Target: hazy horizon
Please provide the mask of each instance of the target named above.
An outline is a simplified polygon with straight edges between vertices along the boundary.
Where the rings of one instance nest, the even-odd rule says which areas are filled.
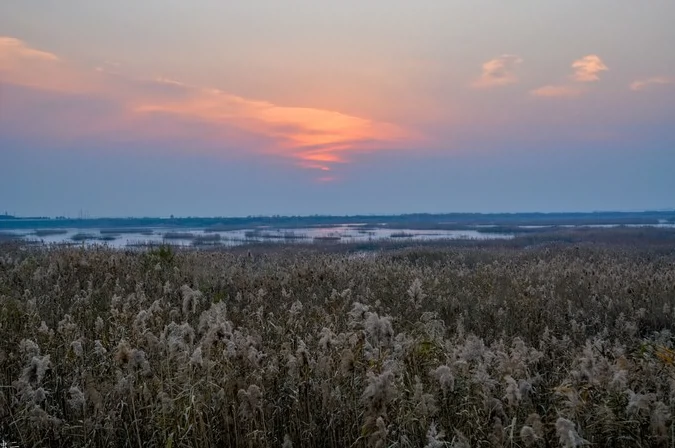
[[[675,206],[675,95],[674,2],[656,1],[638,6],[630,0],[546,2],[527,0],[514,4],[491,0],[410,3],[404,0],[320,4],[307,0],[238,2],[157,0],[105,3],[76,0],[67,3],[9,0],[0,5],[0,211],[21,216],[78,216],[81,212],[97,217],[311,215],[372,215],[414,213],[498,213],[672,210]]]
[[[531,211],[501,212],[465,212],[459,211],[437,212],[424,212],[390,213],[376,214],[372,213],[346,214],[315,214],[293,215],[269,215],[265,214],[255,215],[177,215],[119,216],[111,215],[93,216],[82,210],[76,216],[35,214],[36,215],[18,215],[5,211],[0,211],[0,219],[8,216],[12,219],[41,219],[45,218],[53,220],[65,219],[70,220],[88,220],[111,219],[115,220],[172,219],[240,219],[263,218],[298,218],[302,219],[325,218],[384,217],[433,216],[460,215],[482,215],[486,216],[497,215],[556,215],[623,214],[628,215],[656,213],[675,213],[675,208],[665,208],[650,210],[602,210],[549,212]]]

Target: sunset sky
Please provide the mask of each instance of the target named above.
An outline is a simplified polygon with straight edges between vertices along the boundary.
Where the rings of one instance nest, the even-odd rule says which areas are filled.
[[[633,210],[675,208],[675,2],[671,0],[516,0],[360,0],[325,1],[309,0],[164,0],[70,1],[5,0],[0,3],[0,212],[26,215],[157,216],[229,216],[287,214],[372,214],[376,213]]]

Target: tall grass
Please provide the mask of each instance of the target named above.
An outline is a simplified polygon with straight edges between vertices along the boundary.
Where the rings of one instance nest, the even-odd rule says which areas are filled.
[[[672,336],[675,306],[675,254],[628,249],[577,248],[520,250],[498,249],[401,250],[370,257],[311,252],[299,248],[253,255],[214,251],[174,251],[164,248],[144,253],[96,248],[27,249],[6,247],[0,255],[0,435],[23,446],[236,446],[248,447],[443,446],[670,446],[673,442],[672,414],[675,406],[675,355]]]

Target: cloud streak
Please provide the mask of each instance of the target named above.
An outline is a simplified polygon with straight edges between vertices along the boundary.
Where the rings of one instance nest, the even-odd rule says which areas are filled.
[[[12,37],[0,36],[0,63],[4,64],[10,62],[15,58],[21,58],[48,61],[57,61],[60,59],[57,56],[51,53],[34,49],[28,46],[22,41]]]
[[[577,97],[583,94],[584,92],[582,89],[576,86],[564,85],[547,85],[530,91],[531,95],[539,97]]]
[[[518,78],[516,74],[516,68],[524,61],[519,56],[511,54],[505,54],[485,62],[482,66],[482,72],[479,78],[470,83],[473,88],[490,88],[518,83]]]
[[[629,86],[630,90],[637,91],[647,90],[649,88],[653,86],[660,85],[664,85],[675,84],[675,78],[671,78],[662,76],[653,77],[632,82]]]
[[[133,111],[140,114],[168,114],[198,119],[216,125],[233,125],[241,129],[271,138],[275,143],[275,147],[266,149],[270,152],[293,157],[299,160],[301,166],[328,171],[332,164],[347,162],[349,153],[390,148],[398,142],[409,140],[413,134],[400,127],[392,124],[353,116],[333,111],[312,108],[290,107],[280,106],[266,101],[252,100],[213,89],[188,88],[191,92],[186,98],[178,100],[159,98],[140,102],[133,107]]]
[[[149,132],[138,123],[152,124],[156,116],[186,122],[197,122],[228,134],[227,129],[234,129],[260,137],[250,150],[292,159],[299,167],[330,171],[334,165],[351,161],[351,154],[397,148],[419,138],[414,132],[394,124],[335,111],[309,107],[289,107],[262,100],[247,98],[216,89],[193,86],[165,77],[144,80],[125,76],[118,72],[119,66],[113,73],[103,69],[83,70],[65,62],[53,54],[33,48],[18,39],[0,36],[0,81],[38,91],[49,91],[53,94],[72,95],[111,103],[120,113],[113,116],[107,115],[102,121],[116,121],[101,127],[123,129],[129,132]],[[93,118],[82,109],[82,121],[92,122]],[[161,139],[162,132],[154,132],[151,136]],[[58,121],[60,112],[54,111],[54,120]],[[77,110],[70,110],[71,114],[77,115]],[[236,142],[227,142],[231,146],[236,146]]]

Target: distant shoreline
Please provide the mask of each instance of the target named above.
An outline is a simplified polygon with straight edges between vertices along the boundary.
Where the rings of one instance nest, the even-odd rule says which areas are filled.
[[[281,229],[285,228],[322,227],[337,225],[364,225],[374,228],[430,230],[466,230],[484,226],[492,226],[502,231],[512,231],[514,227],[530,226],[642,225],[675,224],[675,211],[645,211],[643,212],[600,212],[542,213],[467,213],[375,215],[325,216],[282,216],[212,217],[148,218],[98,218],[88,219],[66,218],[48,218],[44,217],[32,218],[0,216],[0,230],[84,228],[111,229],[122,231],[129,228],[140,229],[152,227],[169,229],[196,228],[215,231],[237,230],[267,227]]]

